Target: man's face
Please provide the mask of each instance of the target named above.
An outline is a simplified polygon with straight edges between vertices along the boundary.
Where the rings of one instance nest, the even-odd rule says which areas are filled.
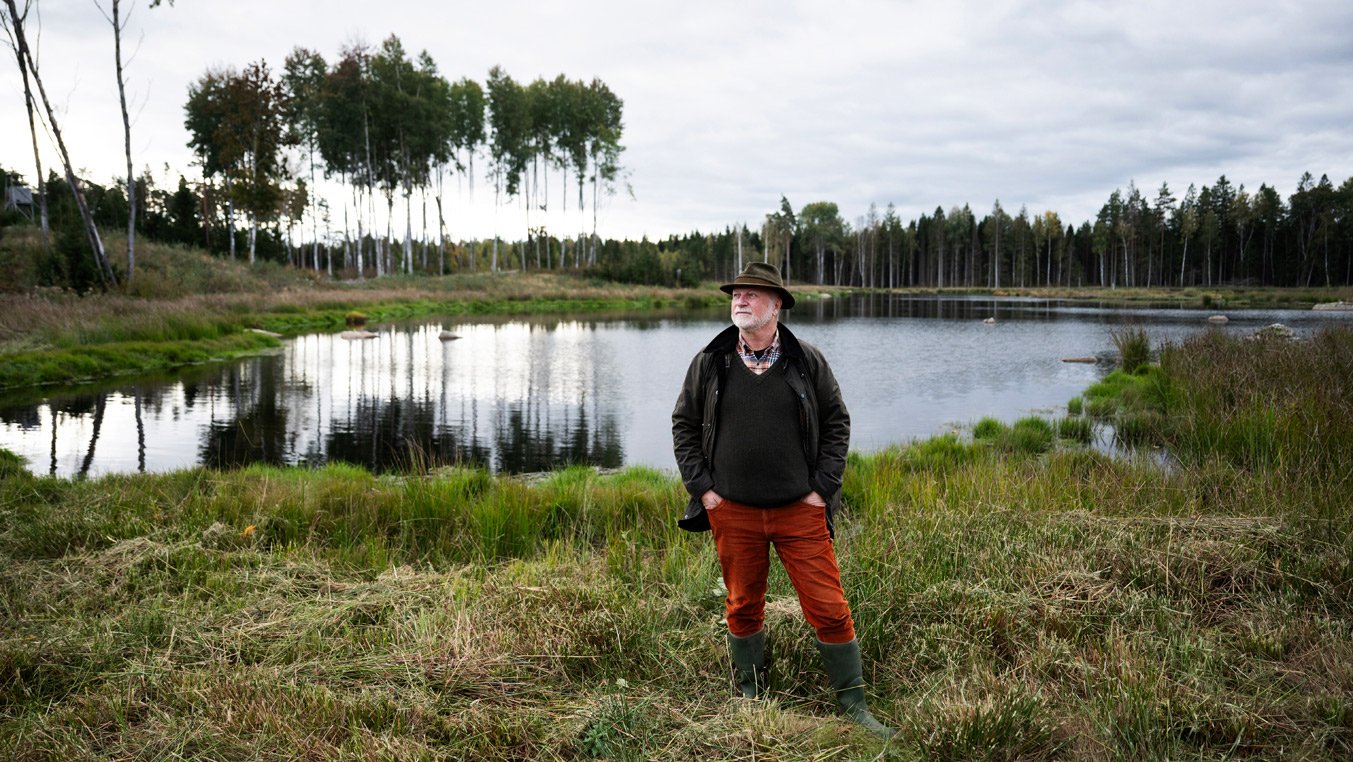
[[[732,321],[741,331],[758,331],[778,316],[780,301],[778,294],[770,290],[752,287],[736,288],[732,291],[731,313]]]

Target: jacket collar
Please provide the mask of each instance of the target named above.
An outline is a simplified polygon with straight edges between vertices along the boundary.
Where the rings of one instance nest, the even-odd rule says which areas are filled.
[[[739,332],[738,328],[734,325],[730,325],[716,336],[702,351],[706,353],[725,353],[735,351]],[[781,349],[782,354],[797,358],[802,358],[804,353],[799,342],[787,326],[781,322],[778,326],[780,335]]]

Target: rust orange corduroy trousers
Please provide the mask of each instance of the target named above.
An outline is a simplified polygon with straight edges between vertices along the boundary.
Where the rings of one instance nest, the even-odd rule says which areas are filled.
[[[840,575],[826,523],[825,508],[800,501],[786,506],[768,509],[749,506],[726,499],[708,513],[718,557],[727,589],[726,616],[729,630],[734,636],[743,637],[756,633],[763,628],[769,566],[769,547],[773,545],[796,591],[804,615],[823,643],[845,643],[855,638],[853,622],[840,580]]]

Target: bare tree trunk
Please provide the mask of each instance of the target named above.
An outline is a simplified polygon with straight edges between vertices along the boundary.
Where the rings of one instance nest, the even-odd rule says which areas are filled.
[[[108,261],[103,245],[80,183],[73,170],[68,153],[52,108],[25,37],[22,17],[18,13],[14,0],[4,0],[10,16],[15,44],[21,58],[37,87],[48,117],[48,121],[59,150],[68,183],[75,198],[96,263],[106,286],[117,286],[117,278]]]
[[[1184,283],[1185,271],[1187,259],[1188,240],[1186,236],[1183,242],[1183,246],[1181,258],[1180,279],[1180,285],[1181,289],[1185,285]]]
[[[730,281],[734,279],[736,275],[742,272],[743,264],[742,233],[743,228],[740,224],[737,230],[736,264],[734,273],[729,278]]]
[[[227,171],[224,175],[224,182],[226,198],[226,211],[227,233],[229,241],[229,251],[232,262],[236,257],[236,248],[233,199],[232,185],[229,174]]]
[[[127,166],[127,192],[129,208],[127,231],[127,282],[131,283],[134,277],[135,265],[135,226],[138,204],[131,149],[129,116],[126,103],[124,70],[121,52],[121,32],[126,22],[120,18],[120,0],[112,0],[112,14],[111,23],[114,31],[116,74],[124,132],[124,148]]]
[[[446,235],[446,226],[442,201],[443,191],[443,177],[440,167],[437,174],[437,189],[434,196],[437,209],[439,240],[439,263],[438,274],[443,277],[446,273],[445,251]]]
[[[421,260],[420,264],[425,275],[428,271],[428,259],[427,210],[427,189],[425,184],[420,190],[422,219],[421,246]]]
[[[320,238],[318,234],[319,212],[319,199],[315,182],[314,149],[314,139],[312,134],[309,144],[309,157],[310,183],[309,190],[311,206],[313,239],[312,246],[312,254],[315,272],[320,272]],[[330,251],[328,262],[328,274],[332,278],[332,254]]]
[[[362,212],[360,207],[361,201],[360,194],[354,185],[353,196],[353,215],[356,221],[357,235],[354,245],[355,257],[355,264],[359,281],[365,281],[364,240],[364,228]]]
[[[412,189],[411,185],[406,184],[404,192],[404,197],[406,209],[406,231],[405,238],[403,242],[403,270],[405,274],[411,274],[413,269],[412,264],[413,255],[411,211]]]

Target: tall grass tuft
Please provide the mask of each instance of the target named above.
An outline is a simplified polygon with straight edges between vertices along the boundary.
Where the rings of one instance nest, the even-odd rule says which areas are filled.
[[[1092,442],[1094,437],[1094,422],[1077,414],[1056,419],[1056,433],[1059,438],[1074,442],[1082,445],[1086,445]]]
[[[1021,418],[1010,427],[993,418],[983,418],[976,425],[973,432],[974,440],[997,448],[1006,452],[1015,453],[1035,454],[1045,452],[1053,446],[1057,431],[1053,424],[1037,416]]]
[[[1150,344],[1145,330],[1141,328],[1126,328],[1109,333],[1112,341],[1119,353],[1119,366],[1125,372],[1133,375],[1150,362]]]

